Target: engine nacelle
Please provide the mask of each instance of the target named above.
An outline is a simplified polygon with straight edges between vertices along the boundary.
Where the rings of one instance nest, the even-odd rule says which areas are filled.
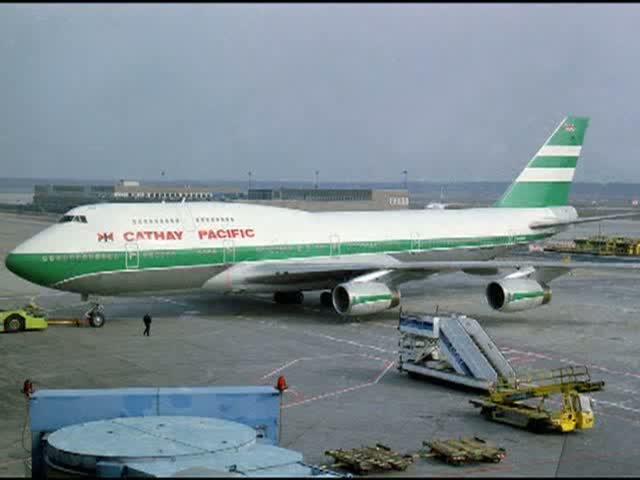
[[[400,292],[396,289],[379,282],[349,282],[336,286],[333,291],[332,300],[335,310],[342,315],[349,315],[354,316],[372,314],[397,306],[400,302]]]
[[[552,297],[552,292],[549,286],[527,279],[505,279],[489,283],[485,292],[489,304],[493,309],[503,312],[511,312],[531,309],[549,303]]]

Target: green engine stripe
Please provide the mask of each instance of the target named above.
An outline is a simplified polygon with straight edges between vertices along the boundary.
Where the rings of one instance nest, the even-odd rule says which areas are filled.
[[[538,156],[528,165],[527,169],[528,168],[576,168],[578,158],[572,156],[560,157]]]
[[[389,294],[378,294],[380,295],[375,295],[361,296],[355,297],[352,302],[352,305],[375,302],[380,301],[387,300],[391,300],[392,296]]]
[[[536,292],[531,292],[513,293],[511,296],[510,301],[516,301],[530,298],[534,298],[544,296],[544,292],[542,291],[534,291]]]
[[[496,204],[497,207],[516,208],[526,207],[527,208],[534,208],[567,205],[571,182],[515,182],[511,187]]]

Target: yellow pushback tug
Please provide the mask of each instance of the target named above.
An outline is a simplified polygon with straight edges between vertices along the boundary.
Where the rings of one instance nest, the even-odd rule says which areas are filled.
[[[487,419],[522,427],[535,431],[556,430],[563,432],[592,428],[594,424],[594,416],[590,396],[586,394],[604,389],[604,381],[592,382],[587,366],[569,366],[550,370],[538,372],[519,378],[509,378],[501,377],[489,391],[489,396],[478,400],[469,400],[473,405],[481,407],[481,414]],[[561,408],[556,411],[547,410],[543,402],[552,395],[561,395]],[[524,402],[540,399],[537,405],[531,405]]]
[[[43,330],[47,328],[48,323],[44,316],[43,311],[36,306],[31,304],[27,304],[23,308],[19,308],[10,310],[0,310],[0,332],[9,332],[11,333],[28,330]]]

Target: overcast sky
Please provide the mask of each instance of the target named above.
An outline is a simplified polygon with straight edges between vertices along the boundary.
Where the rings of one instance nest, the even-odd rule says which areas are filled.
[[[316,168],[324,180],[365,181],[396,181],[407,168],[410,181],[507,180],[514,178],[560,120],[569,113],[592,117],[576,177],[578,181],[640,181],[640,37],[640,4],[543,4],[350,4],[225,4],[50,4],[1,4],[0,9],[0,177],[159,178],[163,169],[167,179],[246,179],[249,170],[257,180],[313,180]]]

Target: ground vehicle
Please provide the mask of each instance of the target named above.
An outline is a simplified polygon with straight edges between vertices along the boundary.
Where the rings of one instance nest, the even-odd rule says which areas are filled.
[[[26,330],[43,330],[48,327],[48,323],[44,317],[43,312],[33,305],[26,305],[25,307],[11,310],[0,310],[0,331],[9,332],[16,332]]]
[[[481,414],[487,419],[530,429],[536,431],[553,430],[568,432],[577,429],[588,429],[594,426],[594,415],[590,398],[587,393],[601,391],[604,387],[604,381],[592,382],[587,366],[568,366],[536,373],[524,378],[508,379],[503,377],[489,393],[489,396],[479,400],[471,399],[470,403],[481,408]],[[561,395],[561,409],[554,411],[545,409],[544,400],[553,395]],[[539,399],[538,405],[530,405],[523,402]]]

